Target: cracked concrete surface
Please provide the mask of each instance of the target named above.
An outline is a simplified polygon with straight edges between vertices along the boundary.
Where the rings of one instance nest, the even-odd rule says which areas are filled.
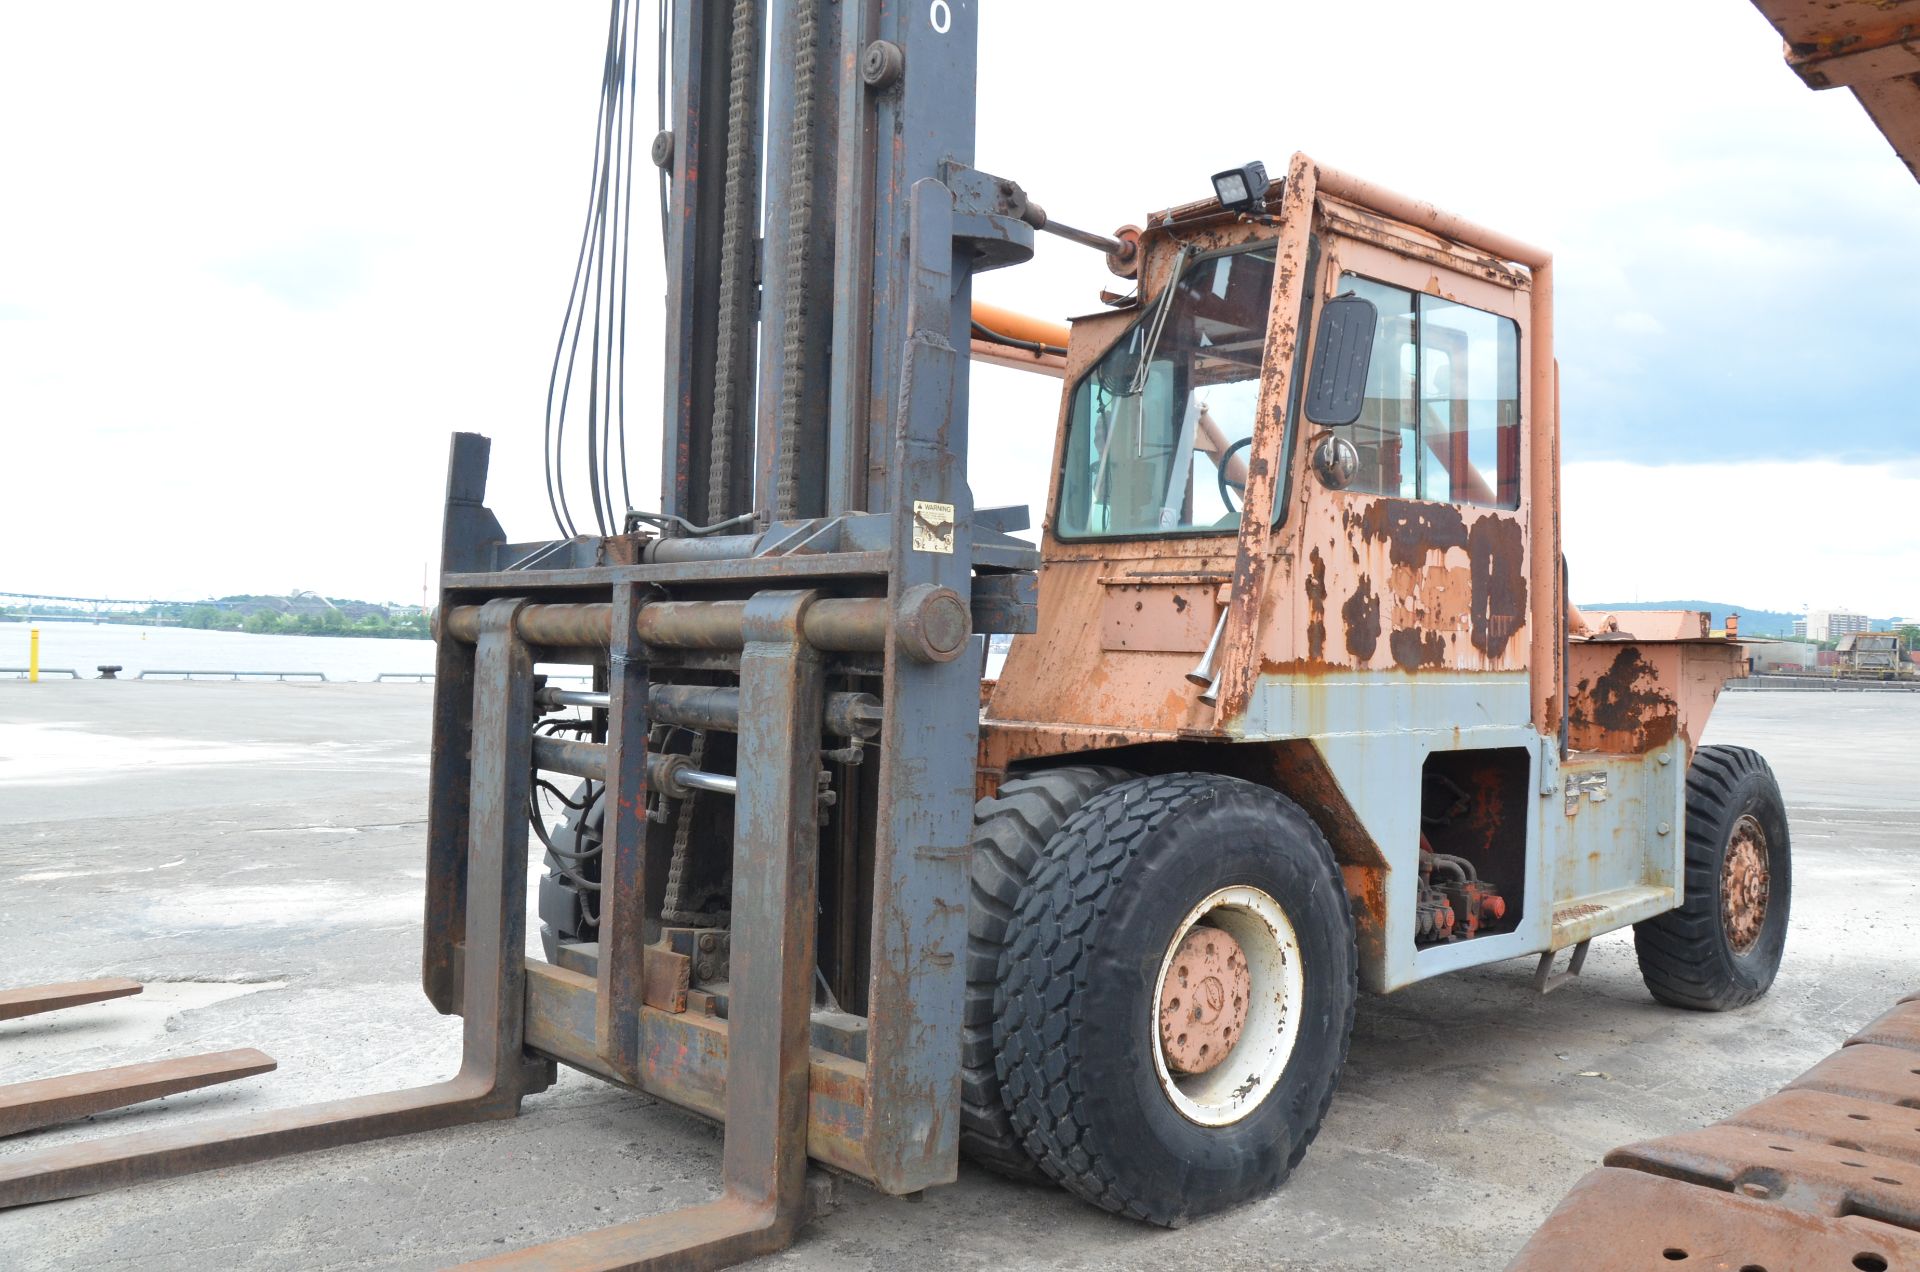
[[[1319,1139],[1292,1182],[1269,1198],[1170,1234],[1113,1219],[1048,1190],[1011,1185],[963,1164],[960,1182],[912,1204],[841,1184],[841,1207],[765,1268],[1386,1268],[1498,1266],[1609,1146],[1710,1121],[1771,1092],[1919,982],[1912,917],[1920,897],[1920,859],[1911,828],[1920,800],[1920,719],[1911,696],[1738,693],[1723,698],[1708,740],[1754,744],[1771,758],[1787,792],[1797,850],[1793,930],[1779,984],[1760,1005],[1724,1016],[1692,1016],[1655,1006],[1640,984],[1628,934],[1596,940],[1582,981],[1545,999],[1530,992],[1531,963],[1502,963],[1362,1002],[1344,1084]],[[148,982],[146,995],[0,1025],[0,1082],[230,1046],[259,1046],[281,1062],[277,1072],[0,1143],[0,1157],[71,1140],[433,1081],[454,1068],[460,1022],[434,1014],[416,987],[429,688],[406,686],[96,682],[0,683],[0,981],[11,985],[122,974]],[[709,1198],[718,1175],[720,1132],[705,1120],[566,1071],[517,1121],[441,1131],[0,1214],[0,1264],[9,1269],[428,1269]]]

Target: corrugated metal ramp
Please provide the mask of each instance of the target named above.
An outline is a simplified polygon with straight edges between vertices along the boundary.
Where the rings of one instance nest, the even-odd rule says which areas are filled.
[[[1509,1272],[1911,1272],[1920,1268],[1920,995],[1913,995],[1867,1027],[1781,1092],[1712,1126],[1616,1149],[1575,1187],[1508,1268]]]

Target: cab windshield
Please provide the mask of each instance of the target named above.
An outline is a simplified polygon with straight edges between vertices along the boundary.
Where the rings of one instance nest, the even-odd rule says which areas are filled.
[[[1274,248],[1268,243],[1195,260],[1184,255],[1176,266],[1176,282],[1151,304],[1131,329],[1078,383],[1072,401],[1055,532],[1063,538],[1152,536],[1237,529],[1243,498],[1275,268]]]

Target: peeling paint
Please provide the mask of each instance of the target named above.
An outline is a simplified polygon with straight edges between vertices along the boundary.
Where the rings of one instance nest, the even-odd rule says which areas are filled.
[[[1370,577],[1362,573],[1355,590],[1341,608],[1346,627],[1346,645],[1348,652],[1363,665],[1371,660],[1377,647],[1381,630],[1379,598],[1372,589]]]
[[[1485,517],[1475,523],[1467,539],[1472,584],[1471,637],[1473,645],[1496,661],[1504,655],[1507,643],[1526,624],[1528,591],[1523,530],[1518,522],[1504,517]]]
[[[1395,629],[1389,637],[1390,650],[1397,665],[1408,670],[1414,670],[1443,666],[1446,655],[1446,641],[1439,632],[1404,627]]]
[[[1449,548],[1468,547],[1469,536],[1460,510],[1450,505],[1381,498],[1369,504],[1356,516],[1348,513],[1349,527],[1357,520],[1363,538],[1387,543],[1392,564],[1419,569],[1427,565],[1430,554],[1444,554]]]
[[[1310,572],[1305,582],[1305,589],[1309,604],[1309,619],[1307,631],[1308,659],[1317,662],[1325,657],[1325,603],[1327,598],[1325,563],[1317,547],[1309,553]]]

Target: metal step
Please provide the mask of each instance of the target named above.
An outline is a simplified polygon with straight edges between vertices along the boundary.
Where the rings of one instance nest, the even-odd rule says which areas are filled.
[[[1638,886],[1612,890],[1554,902],[1550,948],[1555,951],[1579,944],[1603,933],[1657,916],[1676,907],[1681,901],[1673,888],[1661,886]]]

